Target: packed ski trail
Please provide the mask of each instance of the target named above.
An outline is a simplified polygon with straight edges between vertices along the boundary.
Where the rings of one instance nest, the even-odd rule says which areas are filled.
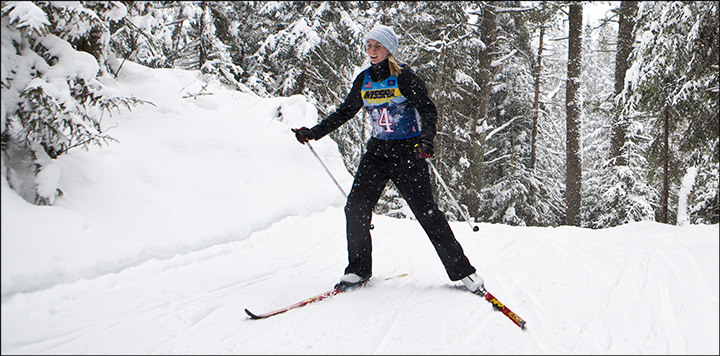
[[[2,354],[718,354],[719,225],[678,227],[643,221],[600,231],[570,227],[546,228],[480,224],[476,233],[464,221],[450,223],[458,239],[490,292],[528,322],[523,331],[483,299],[449,280],[430,242],[416,220],[373,217],[374,280],[366,287],[263,320],[249,320],[244,308],[262,313],[286,306],[330,289],[342,275],[346,262],[344,198],[311,153],[296,141],[289,129],[316,119],[300,97],[262,99],[208,83],[212,95],[182,100],[183,93],[205,85],[194,72],[149,69],[127,63],[116,87],[156,104],[112,117],[118,144],[68,154],[57,162],[63,167],[62,187],[65,194],[54,207],[32,207],[13,194],[3,179]],[[312,144],[347,192],[353,178],[345,171],[335,144],[328,137]],[[407,277],[385,280],[407,272]]]
[[[708,267],[694,257],[701,249],[714,248],[708,229],[695,228],[699,235],[689,239],[663,232],[667,227],[649,222],[575,236],[575,228],[539,229],[481,225],[481,232],[503,237],[479,236],[460,223],[452,225],[496,295],[529,322],[523,332],[482,299],[465,291],[460,285],[449,282],[416,222],[375,217],[375,270],[378,278],[408,272],[408,277],[386,280],[376,279],[367,287],[264,320],[250,320],[242,309],[270,310],[330,288],[343,268],[343,214],[338,207],[303,218],[288,217],[242,241],[220,245],[164,260],[155,260],[115,273],[14,297],[3,309],[3,336],[3,353],[129,353],[349,354],[438,353],[589,354],[625,353],[676,354],[712,353],[712,342],[717,336],[717,299],[712,299],[714,285],[701,270]],[[658,237],[631,237],[641,231],[655,232]],[[608,248],[619,250],[616,259],[608,261]],[[304,229],[302,241],[293,231]]]

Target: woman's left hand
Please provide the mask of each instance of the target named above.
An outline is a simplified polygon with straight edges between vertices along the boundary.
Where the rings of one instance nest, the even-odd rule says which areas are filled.
[[[434,145],[433,142],[427,139],[421,139],[420,143],[415,145],[418,150],[418,157],[421,158],[430,158],[433,154],[434,149]]]

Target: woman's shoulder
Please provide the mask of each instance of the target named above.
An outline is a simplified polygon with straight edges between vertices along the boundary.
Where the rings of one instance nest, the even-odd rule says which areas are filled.
[[[409,64],[405,63],[398,63],[398,64],[400,67],[403,74],[406,73],[414,73],[414,71],[412,67]]]
[[[399,63],[399,65],[401,69],[401,73],[398,79],[401,80],[402,77],[403,81],[408,80],[412,80],[416,78],[417,78],[417,76],[411,66],[405,63]]]

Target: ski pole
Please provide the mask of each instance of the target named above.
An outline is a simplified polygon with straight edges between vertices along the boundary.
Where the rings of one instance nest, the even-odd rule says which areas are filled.
[[[433,164],[426,157],[426,160],[429,165],[445,190],[447,194],[451,199],[456,207],[463,216],[470,226],[474,232],[480,231],[478,225],[473,226],[469,218],[466,214],[461,208],[459,204],[453,196],[448,187]]]
[[[340,185],[329,170],[322,160],[310,144],[309,142],[310,141],[306,142],[305,143],[313,154],[316,157],[323,167],[334,183],[344,196],[347,200],[348,196],[344,191]]]
[[[347,200],[348,196],[334,177],[330,171],[316,152],[313,148],[308,141],[308,142],[305,142],[305,143],[313,154],[321,164],[334,183],[344,196]],[[370,224],[369,230],[373,230],[374,228],[374,224]]]

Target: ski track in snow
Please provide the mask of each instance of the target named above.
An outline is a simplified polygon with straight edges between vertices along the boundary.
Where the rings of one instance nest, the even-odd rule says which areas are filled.
[[[508,227],[485,225],[483,234],[468,232],[460,222],[452,226],[492,293],[529,323],[523,332],[483,300],[448,280],[429,242],[416,221],[375,217],[374,241],[376,278],[368,287],[265,320],[251,321],[244,316],[243,307],[259,312],[273,310],[329,289],[341,274],[345,262],[342,209],[334,208],[308,217],[284,219],[242,241],[233,242],[162,260],[154,260],[117,272],[25,294],[20,293],[3,304],[3,353],[201,353],[207,349],[219,353],[459,353],[530,354],[685,353],[689,351],[684,319],[675,306],[683,287],[694,288],[704,284],[702,266],[684,246],[670,237],[627,239],[614,237],[611,231],[583,232],[599,238],[571,237],[562,232],[537,237],[508,234]],[[310,227],[314,240],[292,240],[294,226]],[[592,255],[606,246],[602,239],[611,240],[615,253]],[[254,336],[268,333],[275,341],[270,349]],[[382,279],[408,271],[407,278]],[[437,346],[428,348],[427,338],[437,340]],[[536,266],[542,266],[537,273],[522,274]],[[23,332],[35,329],[44,324],[42,332]],[[31,310],[21,317],[13,313]],[[13,332],[6,331],[11,319]]]

